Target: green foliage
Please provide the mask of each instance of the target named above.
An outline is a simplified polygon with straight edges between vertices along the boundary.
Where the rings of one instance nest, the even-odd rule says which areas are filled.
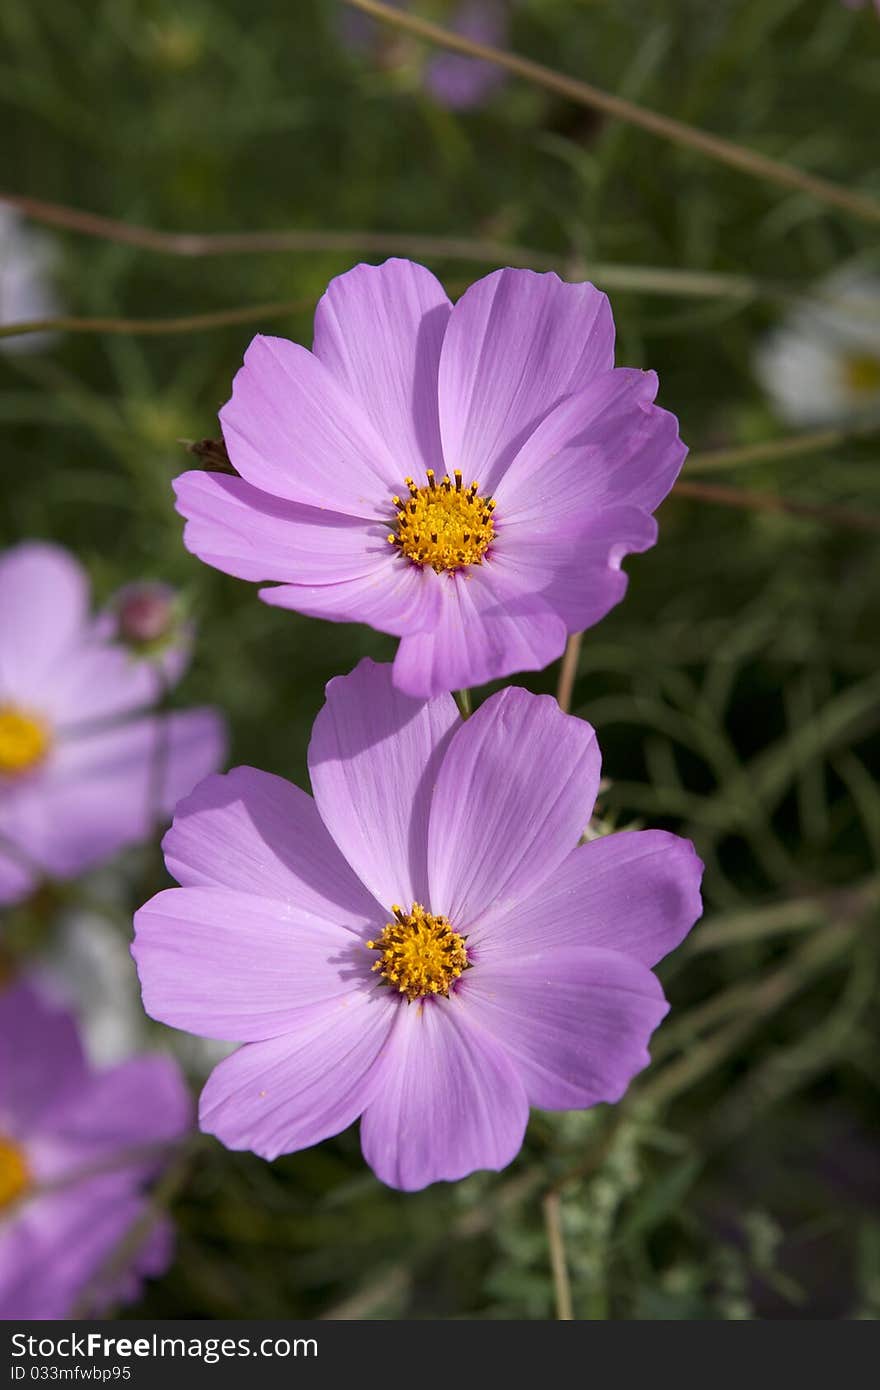
[[[585,639],[573,707],[598,727],[608,782],[599,810],[607,824],[649,823],[691,835],[706,864],[706,920],[661,971],[673,1008],[653,1047],[654,1062],[616,1111],[534,1116],[524,1151],[509,1171],[407,1197],[381,1188],[362,1165],[355,1132],[270,1166],[207,1141],[194,1154],[173,1198],[180,1252],[171,1274],[148,1290],[141,1312],[153,1316],[550,1318],[556,1310],[543,1197],[555,1191],[576,1318],[877,1317],[880,1304],[876,994],[880,849],[878,615],[876,539],[812,521],[729,509],[673,496],[662,508],[659,546],[631,562],[627,601]],[[317,1],[7,0],[0,12],[0,137],[7,188],[166,230],[350,229],[489,238],[536,248],[578,275],[595,263],[738,273],[797,290],[848,260],[880,269],[876,232],[868,226],[512,80],[482,110],[461,117],[433,106],[411,71],[392,72],[340,44],[337,7]],[[158,337],[67,334],[50,354],[0,354],[0,420],[4,429],[1,543],[42,535],[72,546],[91,569],[99,597],[135,576],[161,577],[183,587],[201,626],[196,662],[175,699],[219,702],[232,724],[232,757],[304,782],[306,739],[326,680],[368,654],[387,659],[394,645],[364,628],[324,625],[260,605],[253,587],[207,570],[183,550],[169,482],[187,463],[179,441],[211,435],[251,327]],[[524,0],[516,7],[513,46],[540,61],[814,172],[880,196],[876,133],[880,22],[827,0]],[[662,398],[694,449],[754,443],[781,433],[754,373],[755,345],[780,312],[778,297],[689,299],[616,291],[620,363],[657,368]],[[331,251],[183,259],[63,233],[59,279],[72,314],[171,317],[280,299],[314,302],[327,280],[357,257]],[[812,455],[750,464],[729,481],[810,501],[880,512],[878,443],[865,438]],[[125,903],[108,902],[102,878],[73,890],[114,914],[124,935],[131,908],[166,882],[155,849],[125,860]],[[21,951],[57,930],[57,890],[10,916],[9,942]],[[454,292],[487,267],[437,256],[430,262]],[[265,326],[309,343],[311,310]],[[552,691],[552,670],[522,682]]]

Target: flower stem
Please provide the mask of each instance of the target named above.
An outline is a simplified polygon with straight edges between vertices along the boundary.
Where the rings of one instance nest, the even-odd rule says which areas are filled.
[[[454,697],[463,720],[469,718],[473,711],[471,694],[470,689],[465,689],[453,692]]]
[[[544,1198],[543,1206],[553,1279],[557,1320],[573,1320],[573,1311],[571,1289],[568,1272],[560,1208],[560,1199],[558,1193],[550,1191]]]
[[[259,322],[269,317],[281,317],[311,309],[313,301],[301,299],[292,301],[281,301],[180,317],[135,319],[107,317],[62,317],[23,321],[0,325],[0,338],[9,338],[39,332],[101,333],[151,335],[185,333],[244,323]]]
[[[676,482],[674,496],[688,497],[701,502],[741,508],[754,511],[785,514],[829,525],[880,533],[880,512],[860,511],[835,504],[824,504],[801,501],[771,493],[712,483],[699,482],[683,479]]]
[[[574,633],[568,637],[560,668],[557,689],[557,700],[561,709],[565,714],[570,712],[574,686],[577,673],[583,633]]]
[[[495,64],[518,76],[580,104],[646,130],[679,146],[691,149],[761,180],[806,193],[821,203],[841,209],[867,221],[880,222],[880,202],[870,195],[853,190],[671,117],[664,115],[506,50],[480,43],[377,0],[347,0],[348,4],[384,22],[448,49]]]
[[[697,452],[688,458],[686,468],[687,478],[694,474],[752,465],[757,462],[771,462],[781,459],[795,458],[840,447],[861,439],[880,434],[880,419],[870,419],[833,429],[806,431],[746,446]]]

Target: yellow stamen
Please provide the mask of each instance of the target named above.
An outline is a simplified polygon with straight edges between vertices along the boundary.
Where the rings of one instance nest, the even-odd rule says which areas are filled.
[[[433,470],[427,470],[428,486],[418,488],[412,478],[404,479],[410,496],[404,499],[395,496],[392,501],[397,513],[396,531],[388,536],[389,543],[398,547],[401,553],[416,564],[432,566],[435,572],[456,571],[468,565],[480,564],[495,535],[493,513],[495,501],[479,495],[477,482],[463,491],[461,471],[457,470],[452,478],[445,476],[438,484]]]
[[[49,749],[50,735],[43,722],[30,713],[11,705],[0,705],[0,775],[15,775],[26,771],[42,761]]]
[[[31,1182],[30,1172],[25,1156],[19,1147],[0,1135],[0,1211],[9,1206],[25,1193]]]
[[[866,352],[850,354],[844,361],[844,373],[847,387],[850,393],[858,397],[867,397],[880,393],[880,357]]]
[[[410,912],[406,915],[398,905],[391,906],[395,920],[386,924],[378,940],[366,942],[368,948],[382,953],[371,969],[380,973],[388,983],[411,1002],[428,995],[448,996],[454,982],[469,965],[465,938],[453,929],[446,917],[429,913],[419,903],[414,903]]]

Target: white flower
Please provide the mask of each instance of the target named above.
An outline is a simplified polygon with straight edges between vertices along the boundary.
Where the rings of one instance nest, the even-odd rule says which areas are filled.
[[[64,916],[57,936],[46,953],[38,962],[38,971],[44,985],[65,1007],[72,1008],[78,1016],[88,1056],[95,1065],[112,1065],[128,1058],[148,1041],[148,1024],[142,1009],[127,933],[112,921],[96,912],[75,909]]]
[[[57,317],[60,311],[52,276],[56,255],[56,245],[51,237],[33,226],[13,207],[0,203],[0,325]],[[53,341],[54,334],[36,333],[0,339],[0,349],[7,352],[41,351]]]
[[[816,298],[797,305],[784,324],[768,335],[756,354],[757,373],[781,417],[795,425],[818,425],[844,420],[880,408],[880,278],[844,270],[835,274],[820,284]]]

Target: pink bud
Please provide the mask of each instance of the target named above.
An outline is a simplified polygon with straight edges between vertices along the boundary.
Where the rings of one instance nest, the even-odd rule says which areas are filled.
[[[136,645],[151,643],[157,641],[166,635],[171,627],[173,616],[173,593],[164,587],[145,584],[131,587],[121,601],[118,612],[119,635],[123,641]]]

